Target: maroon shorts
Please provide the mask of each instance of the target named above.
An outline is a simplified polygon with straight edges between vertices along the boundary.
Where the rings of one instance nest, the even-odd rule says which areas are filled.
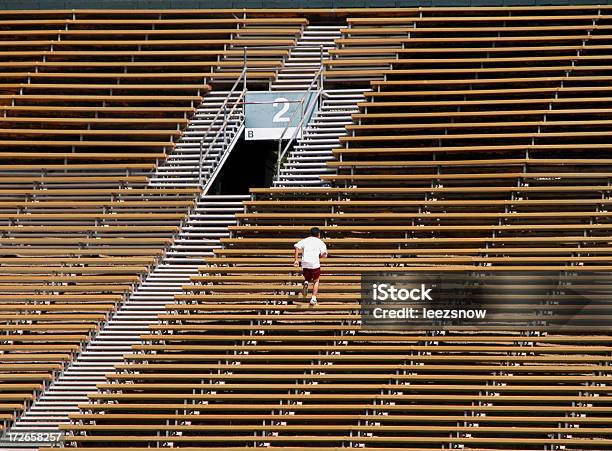
[[[320,267],[318,268],[303,268],[302,267],[303,271],[304,280],[309,282],[318,280],[320,277],[321,269]]]

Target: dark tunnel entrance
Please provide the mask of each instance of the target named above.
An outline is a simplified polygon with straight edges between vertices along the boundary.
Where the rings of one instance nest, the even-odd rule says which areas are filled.
[[[278,141],[247,141],[241,138],[236,144],[208,193],[211,194],[247,194],[250,187],[268,187],[272,185],[278,149]]]

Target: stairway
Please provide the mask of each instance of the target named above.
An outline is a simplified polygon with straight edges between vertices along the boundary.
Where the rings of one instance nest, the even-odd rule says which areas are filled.
[[[199,178],[200,142],[204,139],[203,149],[206,156],[202,169],[203,180],[214,179],[213,171],[222,166],[222,159],[227,155],[223,153],[223,138],[229,143],[234,143],[241,135],[244,128],[244,119],[242,105],[238,104],[230,118],[229,114],[240,95],[240,90],[234,91],[230,96],[230,91],[217,91],[213,90],[204,97],[202,104],[198,107],[172,153],[168,157],[164,163],[158,167],[150,179],[150,185],[155,186],[190,187],[199,186]],[[228,117],[228,123],[225,129],[226,135],[221,134],[213,143],[213,139],[224,121],[224,113],[217,114],[229,95],[229,99],[225,107]],[[210,150],[207,155],[205,152],[213,144]]]
[[[227,226],[235,222],[234,213],[242,210],[241,201],[249,196],[200,196],[195,206],[185,219],[175,240],[161,260],[118,308],[80,353],[32,405],[0,438],[0,449],[12,449],[33,450],[37,447],[6,442],[6,432],[56,432],[58,424],[68,422],[68,413],[79,411],[77,405],[87,401],[86,394],[96,390],[95,384],[105,381],[104,374],[113,371],[114,365],[122,362],[122,355],[130,351],[132,346],[165,309],[165,305],[173,302],[174,294],[182,292],[182,286],[190,283],[190,277],[196,275],[204,257],[213,255],[213,249],[220,245],[219,238],[228,235]],[[197,187],[201,185],[205,193],[208,183],[213,181],[236,141],[240,138],[244,125],[242,105],[238,104],[226,124],[224,110],[229,112],[240,97],[242,84],[234,91],[213,91],[206,95],[186,128],[172,153],[156,169],[149,179],[149,187]],[[202,172],[200,174],[200,143],[204,139]],[[222,129],[217,140],[214,135]]]
[[[105,381],[105,374],[113,371],[114,366],[123,361],[122,355],[131,351],[131,346],[140,341],[140,336],[148,331],[149,325],[156,322],[158,315],[165,312],[165,305],[174,302],[174,295],[183,291],[181,286],[191,284],[190,277],[198,275],[198,267],[204,264],[204,258],[213,255],[213,249],[220,246],[220,238],[228,235],[227,226],[235,223],[235,212],[243,211],[242,202],[249,196],[225,195],[216,196],[204,195],[196,199],[196,204],[186,217],[174,241],[161,260],[118,308],[81,352],[9,430],[13,433],[24,432],[55,432],[59,424],[69,422],[69,413],[78,412],[78,404],[87,402],[87,393],[96,391],[96,384]],[[204,138],[204,162],[202,174],[203,188],[214,179],[241,133],[244,126],[241,106],[237,107],[229,122],[225,127],[226,133],[223,139],[214,140],[215,133],[223,126],[223,113],[216,115],[229,96],[226,109],[231,110],[233,103],[240,97],[240,92],[216,91],[207,95],[183,134],[174,151],[156,170],[150,178],[150,186],[190,187],[200,185],[200,141]],[[6,442],[6,434],[0,441],[0,449],[35,450],[35,446]],[[208,128],[213,130],[206,135]]]
[[[304,31],[302,36],[297,41],[296,46],[291,49],[284,66],[279,72],[275,81],[271,83],[270,88],[273,91],[285,90],[302,91],[308,88],[317,72],[321,66],[321,61],[328,57],[328,50],[335,47],[335,40],[342,36],[340,30],[342,25],[332,26],[323,26],[309,25]]]
[[[181,286],[191,284],[190,277],[198,274],[198,267],[204,264],[204,257],[213,255],[213,249],[220,246],[219,238],[229,236],[227,226],[235,223],[235,213],[243,211],[242,201],[248,199],[248,195],[206,195],[199,198],[195,207],[183,225],[180,233],[162,260],[102,327],[99,333],[89,342],[81,353],[32,406],[29,410],[20,417],[11,428],[11,432],[56,431],[58,424],[67,423],[69,413],[78,412],[77,404],[87,402],[87,393],[96,391],[95,384],[105,382],[105,373],[112,372],[115,365],[123,362],[123,354],[130,352],[132,345],[140,341],[140,335],[148,332],[148,326],[156,321],[157,315],[164,313],[166,304],[173,303],[175,294],[182,292]],[[0,441],[0,449],[36,449],[31,447]]]
[[[334,174],[335,170],[326,166],[326,162],[334,159],[332,149],[340,146],[339,137],[347,134],[345,126],[352,123],[352,114],[358,112],[357,103],[366,101],[362,89],[346,90],[324,90],[320,109],[313,117],[304,130],[303,136],[297,139],[294,148],[290,150],[287,159],[282,165],[278,178],[273,182],[275,186],[326,186],[319,176],[325,174]]]

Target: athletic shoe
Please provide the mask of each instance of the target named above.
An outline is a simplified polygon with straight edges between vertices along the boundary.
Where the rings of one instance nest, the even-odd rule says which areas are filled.
[[[310,301],[310,305],[312,306],[316,306],[317,304],[317,298],[314,296],[313,295]]]
[[[306,281],[304,281],[303,284],[302,292],[302,296],[305,297],[307,296],[307,294],[309,283]]]

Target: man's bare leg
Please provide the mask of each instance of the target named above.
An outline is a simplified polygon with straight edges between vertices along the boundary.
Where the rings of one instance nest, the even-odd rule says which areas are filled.
[[[314,282],[313,287],[313,293],[309,304],[313,306],[317,304],[317,297],[319,285],[319,279],[317,279],[312,282]]]

